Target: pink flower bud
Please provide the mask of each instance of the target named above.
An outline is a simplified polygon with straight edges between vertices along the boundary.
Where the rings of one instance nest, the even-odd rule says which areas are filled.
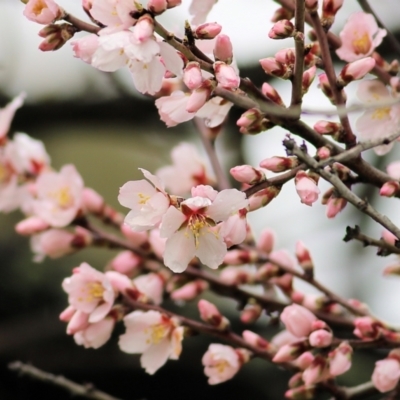
[[[249,127],[253,125],[254,123],[259,122],[261,118],[262,120],[262,115],[261,111],[256,108],[252,108],[244,112],[237,122],[237,126],[242,127]]]
[[[214,52],[214,56],[216,61],[221,61],[226,63],[227,64],[231,64],[233,57],[232,43],[231,42],[229,36],[222,34],[221,34],[217,36],[213,52]]]
[[[320,160],[324,160],[329,158],[331,156],[331,152],[329,148],[324,146],[319,148],[318,148],[317,152],[317,156],[318,156]]]
[[[269,342],[257,334],[249,330],[246,330],[241,333],[243,337],[246,342],[253,346],[267,351],[271,349],[271,346]]]
[[[198,62],[189,62],[186,66],[183,73],[183,81],[187,87],[191,90],[198,89],[196,88],[200,87],[203,81],[202,73]]]
[[[25,17],[34,22],[45,25],[50,24],[62,18],[63,14],[63,10],[52,0],[29,0],[26,4],[25,8],[23,13]]]
[[[64,322],[69,322],[74,314],[75,314],[76,310],[73,306],[69,306],[60,314],[59,319]]]
[[[147,232],[134,232],[129,226],[124,223],[125,224],[122,224],[120,229],[121,229],[122,234],[127,238],[132,245],[140,247],[147,247],[148,245],[148,236]]]
[[[255,271],[247,266],[241,267],[234,266],[230,266],[223,269],[220,274],[220,280],[224,282],[225,284],[230,285],[240,285],[249,283],[253,283],[255,278]]]
[[[283,101],[279,94],[269,83],[265,82],[266,83],[263,83],[261,90],[264,95],[269,99],[275,103],[282,106],[285,106]]]
[[[111,268],[118,272],[126,275],[131,276],[138,267],[143,259],[131,251],[127,250],[118,254],[109,264]]]
[[[323,348],[331,345],[333,337],[332,333],[327,331],[323,329],[319,329],[312,332],[309,336],[309,342],[312,347]]]
[[[261,315],[263,311],[263,308],[258,304],[249,304],[241,311],[240,316],[240,318],[241,322],[245,324],[249,324],[253,323],[257,321]]]
[[[372,318],[367,316],[368,317],[359,317],[354,320],[355,329],[353,333],[362,339],[376,339],[380,336],[383,327],[381,323],[377,321]]]
[[[341,132],[342,128],[341,124],[328,121],[320,120],[313,127],[315,131],[321,135],[330,135],[332,136],[340,132]]]
[[[310,366],[304,370],[302,377],[304,382],[306,386],[309,386],[327,379],[329,376],[329,368],[327,360],[322,355],[317,355],[314,359]]]
[[[145,42],[152,37],[154,30],[154,21],[150,14],[145,14],[139,18],[137,23],[134,28],[134,33],[133,31],[134,36],[138,42],[143,43]]]
[[[309,251],[300,240],[296,244],[296,251],[295,249],[296,256],[300,266],[302,267],[304,271],[310,271],[314,268],[312,260]]]
[[[382,393],[392,390],[397,386],[400,376],[400,364],[398,360],[392,359],[387,358],[376,362],[374,371],[371,378],[374,385],[378,390]]]
[[[45,255],[51,258],[58,258],[64,256],[73,252],[76,250],[73,246],[72,243],[75,238],[75,235],[67,231],[60,229],[50,229],[31,237],[31,246],[35,254],[36,252],[35,260],[42,261]]]
[[[253,251],[245,250],[240,250],[237,249],[233,250],[229,250],[226,254],[224,258],[224,263],[230,265],[239,265],[251,263],[256,261],[258,257],[257,252]]]
[[[19,222],[15,227],[15,229],[18,234],[26,236],[41,232],[49,228],[51,226],[46,222],[44,221],[40,218],[36,216],[31,216]]]
[[[201,25],[200,25],[196,28],[194,33],[196,38],[199,39],[214,39],[221,32],[222,28],[222,26],[217,23],[213,22],[215,23],[205,23]]]
[[[332,90],[328,80],[327,74],[323,73],[318,76],[319,82],[319,87],[325,95],[332,103],[334,102],[334,98]]]
[[[361,79],[375,67],[375,60],[371,57],[366,57],[348,64],[343,68],[339,75],[338,80],[338,84],[344,86],[353,81]]]
[[[380,193],[379,191],[380,196],[387,197],[391,197],[395,195],[400,188],[400,183],[397,181],[388,181],[390,182],[385,182],[381,188],[380,189]]]
[[[258,192],[253,195],[249,198],[249,211],[254,211],[269,204],[275,197],[277,197],[280,192],[281,188],[279,188],[275,186],[270,186]]]
[[[291,305],[286,307],[281,314],[280,318],[287,330],[297,337],[303,337],[307,336],[311,333],[312,329],[312,323],[317,319],[315,315],[310,311],[304,307],[296,304]]]
[[[396,236],[394,234],[387,230],[383,230],[385,231],[382,231],[382,239],[386,242],[390,244],[395,245],[396,241],[398,240]]]
[[[303,94],[307,93],[308,90],[315,78],[317,69],[316,66],[313,66],[305,71],[304,71],[302,79],[302,92]]]
[[[279,62],[273,57],[268,57],[270,58],[266,58],[259,60],[260,63],[265,72],[270,75],[284,79],[287,79],[291,77],[292,73],[292,72],[286,65]]]
[[[346,342],[342,342],[338,347],[329,353],[329,370],[331,376],[337,376],[343,374],[350,369],[351,365],[351,361],[353,350],[351,346]]]
[[[201,319],[206,322],[220,330],[225,330],[229,326],[229,322],[219,311],[215,305],[203,299],[198,302],[198,307],[200,314]]]
[[[271,253],[273,249],[275,241],[275,232],[269,229],[264,229],[261,233],[258,241],[257,242],[257,249],[258,249],[267,254]]]
[[[102,212],[104,205],[104,201],[103,197],[94,190],[87,187],[83,189],[82,198],[82,206],[85,210],[86,211],[95,214],[99,214]]]
[[[302,370],[304,370],[310,366],[314,360],[315,357],[314,356],[310,351],[306,351],[297,358],[294,363],[295,363],[296,366]]]
[[[230,173],[235,180],[242,183],[246,183],[252,185],[263,181],[266,179],[265,175],[262,171],[258,170],[253,167],[249,165],[240,165],[242,166],[237,166],[230,169]]]
[[[39,31],[38,35],[46,39],[38,46],[41,51],[53,51],[57,50],[63,46],[67,41],[73,37],[77,30],[72,24],[65,23],[59,24],[49,25]]]
[[[147,4],[147,8],[153,13],[156,15],[162,14],[167,8],[168,6],[168,4],[167,0],[149,0]]]
[[[240,83],[240,79],[233,67],[220,61],[218,61],[213,64],[216,79],[221,86],[225,88],[231,89],[235,89],[239,87]]]
[[[171,298],[174,300],[179,300],[188,301],[192,300],[199,295],[209,287],[206,281],[200,280],[195,280],[184,285],[178,289],[174,290],[171,294]]]
[[[288,65],[292,68],[293,68],[295,61],[295,49],[293,48],[285,48],[280,50],[275,54],[275,58],[279,63]]]
[[[303,341],[299,341],[301,342],[297,342],[290,344],[286,344],[279,348],[279,349],[273,358],[272,361],[277,363],[286,362],[292,361],[299,357],[307,348],[307,343]]]
[[[288,20],[282,19],[275,23],[269,32],[268,36],[272,39],[283,39],[294,36],[295,28],[292,22]]]
[[[125,293],[127,289],[132,289],[133,287],[132,281],[125,275],[120,273],[116,271],[108,271],[104,273],[111,284],[111,285],[115,293]]]
[[[276,173],[285,171],[289,169],[291,169],[299,165],[298,160],[296,157],[285,157],[276,156],[269,158],[265,159],[260,162],[260,167]]]
[[[326,204],[327,206],[326,210],[326,214],[327,218],[333,218],[340,212],[344,209],[347,204],[347,200],[343,198],[334,196],[331,196],[328,200]]]
[[[332,17],[330,16],[335,16],[339,9],[342,7],[344,0],[323,0],[322,12],[323,18]]]
[[[318,198],[320,191],[314,180],[308,177],[308,175],[304,171],[300,171],[296,174],[295,181],[295,185],[297,193],[299,196],[302,203],[311,206],[314,202],[318,200]]]

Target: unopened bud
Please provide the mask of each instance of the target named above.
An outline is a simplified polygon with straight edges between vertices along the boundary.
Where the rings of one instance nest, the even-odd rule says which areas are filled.
[[[237,166],[230,169],[230,173],[235,180],[239,182],[248,184],[253,185],[260,182],[264,181],[266,179],[265,174],[261,171],[249,165],[240,165],[242,166]]]
[[[285,105],[282,99],[279,94],[269,83],[265,82],[266,83],[263,83],[261,90],[264,95],[269,99],[275,103],[282,106],[286,106]]]
[[[299,264],[305,272],[307,275],[312,277],[312,274],[314,267],[309,251],[300,240],[296,244],[296,248],[295,253]]]
[[[344,209],[347,204],[347,200],[341,197],[331,195],[326,204],[327,206],[326,212],[326,216],[331,219],[332,218],[333,218],[340,212]]]
[[[290,344],[285,345],[281,346],[273,358],[272,361],[277,363],[293,361],[297,358],[305,351],[309,348],[308,341],[300,341]]]
[[[389,182],[385,182],[380,189],[380,193],[379,191],[380,196],[387,197],[391,197],[395,195],[398,191],[400,188],[400,183],[397,181],[387,181]]]
[[[212,80],[205,80],[197,89],[193,90],[187,102],[186,107],[186,111],[189,113],[194,113],[198,111],[208,101],[215,86]]]
[[[280,192],[281,188],[276,186],[270,186],[258,192],[253,195],[249,198],[249,211],[254,211],[269,204],[275,197],[277,197]]]
[[[203,24],[198,26],[195,31],[194,34],[197,39],[213,39],[221,32],[222,28],[222,26],[217,23],[205,23]]]
[[[260,110],[256,108],[252,108],[244,112],[241,116],[237,121],[237,126],[247,128],[258,122],[263,118],[262,114]]]
[[[332,333],[328,331],[323,329],[319,329],[312,332],[309,336],[309,342],[312,347],[321,348],[327,347],[331,345],[333,338],[333,337]]]
[[[361,79],[375,67],[375,60],[371,57],[367,57],[360,59],[345,65],[345,66],[340,73],[338,77],[338,85],[345,86],[351,82],[357,80]]]
[[[257,304],[249,304],[241,311],[240,315],[240,319],[242,323],[246,324],[250,324],[256,322],[261,315],[263,310],[263,309],[260,305],[256,303]]]
[[[243,337],[246,342],[253,346],[267,351],[271,349],[271,346],[269,342],[257,334],[249,330],[246,330],[241,333]]]
[[[232,66],[225,63],[221,61],[218,61],[213,64],[215,76],[219,84],[223,87],[229,89],[235,89],[239,87],[240,83],[240,78]]]
[[[188,301],[192,300],[199,295],[209,287],[206,281],[200,280],[196,280],[191,282],[190,282],[175,290],[171,294],[171,298],[174,300],[181,300]]]
[[[260,162],[260,167],[276,173],[281,172],[297,167],[299,163],[297,157],[285,157],[276,156],[269,158],[265,159]]]
[[[294,36],[295,30],[295,28],[292,22],[288,20],[282,19],[275,23],[269,32],[268,36],[272,39],[283,39]]]
[[[286,66],[286,65],[279,62],[273,57],[269,57],[259,60],[259,61],[262,67],[267,74],[280,78],[285,79],[289,79],[292,75],[292,70]]]
[[[188,88],[188,89],[192,90],[196,89],[200,87],[203,81],[202,73],[198,62],[189,62],[186,66],[183,72],[183,81]]]
[[[73,37],[77,30],[73,25],[66,23],[56,24],[49,25],[39,31],[38,35],[46,39],[39,44],[39,49],[43,51],[53,51],[57,50],[63,46],[67,41]]]
[[[318,0],[305,0],[305,6],[308,11],[313,12],[317,11],[318,7]]]
[[[231,64],[233,57],[233,53],[231,40],[230,40],[229,36],[222,34],[221,34],[217,36],[214,48],[214,56],[216,61],[221,61],[226,63],[227,64]]]
[[[136,39],[141,43],[143,43],[147,41],[147,40],[151,38],[154,32],[154,21],[151,15],[149,14],[145,14],[139,18],[137,23],[134,28],[133,34]]]
[[[259,239],[257,242],[257,249],[267,254],[271,253],[273,249],[275,241],[275,234],[272,230],[267,228],[262,231],[260,235]]]
[[[244,250],[240,250],[237,249],[233,250],[229,250],[226,254],[224,258],[224,263],[230,265],[240,265],[247,264],[255,262],[258,258],[258,255],[256,251]]]
[[[321,135],[328,135],[332,136],[336,135],[342,131],[342,124],[329,121],[321,120],[314,125],[314,130]]]
[[[147,4],[147,7],[153,14],[158,15],[162,14],[167,8],[168,7],[168,3],[167,0],[149,0]]]
[[[314,80],[316,74],[316,70],[317,70],[316,66],[313,66],[305,71],[304,71],[302,79],[302,92],[303,94],[307,93],[308,90]]]
[[[206,300],[203,299],[198,302],[198,307],[200,314],[201,319],[204,321],[220,330],[224,330],[228,328],[230,324],[226,317],[221,314],[215,305]]]
[[[293,11],[283,7],[281,7],[276,10],[271,19],[271,23],[272,21],[274,23],[284,19],[289,20],[293,18],[294,17],[294,13]]]

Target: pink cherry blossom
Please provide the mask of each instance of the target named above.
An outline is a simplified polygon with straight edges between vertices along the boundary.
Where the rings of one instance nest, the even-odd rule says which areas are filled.
[[[170,359],[175,360],[179,358],[182,349],[181,344],[183,337],[183,327],[178,326],[176,321],[156,311],[151,310],[146,312],[137,310],[125,316],[124,321],[126,328],[126,333],[120,336],[119,342],[119,346],[122,351],[133,354],[143,353],[140,360],[142,366],[148,374],[153,374]]]
[[[400,376],[400,364],[398,360],[390,358],[385,359],[376,362],[374,371],[371,378],[374,385],[381,393],[383,393],[394,389],[398,383]]]
[[[35,214],[54,227],[64,227],[71,223],[75,218],[80,210],[83,187],[83,180],[73,165],[67,165],[61,168],[60,173],[52,172],[44,172],[37,178],[36,185],[37,196],[33,203],[33,207]]]
[[[5,155],[10,161],[10,163],[15,171],[19,174],[37,175],[50,166],[50,158],[45,149],[43,142],[32,138],[26,134],[22,133],[18,133],[14,135],[13,140],[7,143],[5,149]]]
[[[25,17],[34,22],[45,25],[50,24],[59,19],[60,19],[63,13],[62,9],[52,0],[29,0],[26,4],[25,8],[23,13]]]
[[[21,107],[23,103],[25,97],[25,93],[22,93],[16,97],[2,109],[0,109],[0,142],[2,142],[7,134],[9,130],[12,120],[17,109]]]
[[[111,284],[106,275],[96,270],[86,263],[82,263],[79,267],[75,268],[71,277],[65,278],[62,284],[64,291],[68,293],[69,302],[75,309],[83,312],[89,314],[88,323],[94,323],[99,321],[106,317],[110,310],[113,304],[115,295]]]
[[[350,369],[351,365],[351,361],[353,350],[351,346],[346,342],[342,342],[338,347],[329,353],[329,365],[330,375],[337,376],[343,374]]]
[[[197,255],[200,261],[211,268],[216,269],[222,262],[227,250],[222,236],[212,222],[216,223],[221,221],[225,221],[233,214],[239,210],[247,207],[248,202],[245,197],[245,194],[234,189],[229,189],[219,192],[212,200],[208,197],[202,197],[196,194],[201,189],[208,190],[213,188],[201,185],[191,191],[196,195],[182,202],[179,210],[174,207],[170,207],[163,218],[161,228],[161,236],[167,238],[164,260],[165,265],[175,272],[183,272],[192,258]]]
[[[379,28],[373,15],[361,11],[351,15],[340,33],[340,37],[342,42],[342,46],[336,50],[337,55],[344,61],[351,62],[362,58],[371,55],[375,48],[380,45],[384,36],[386,35],[386,30]]]
[[[361,141],[364,141],[389,135],[397,131],[400,119],[400,106],[398,104],[391,106],[383,106],[379,108],[368,110],[357,120],[356,125]],[[385,85],[378,80],[368,80],[360,82],[357,93],[358,96],[363,103],[373,103],[389,101],[393,99]],[[375,153],[379,155],[383,155],[390,151],[393,146],[393,141],[391,144],[378,146],[374,148]]]
[[[91,64],[93,56],[99,46],[99,38],[97,34],[92,34],[74,40],[70,42],[73,48],[74,56],[80,59],[86,63]]]
[[[247,212],[246,209],[243,209],[231,216],[225,221],[220,224],[220,233],[222,236],[225,243],[228,248],[232,246],[237,244],[241,244],[245,239],[247,235],[247,221],[246,216]]]
[[[133,280],[133,284],[137,287],[138,290],[151,300],[154,304],[158,305],[162,303],[163,297],[164,285],[164,281],[160,274],[154,273],[147,274],[141,275]]]
[[[215,96],[210,99],[201,109],[197,111],[196,116],[205,120],[205,125],[210,128],[217,127],[223,123],[229,111],[233,104],[230,102],[218,96]]]
[[[158,109],[160,116],[161,120],[165,122],[168,127],[173,127],[180,123],[188,121],[194,117],[195,113],[190,113],[186,111],[187,104],[190,97],[181,91],[175,91],[169,96],[162,97],[156,100],[155,104]]]
[[[141,170],[147,180],[131,181],[124,184],[120,189],[118,200],[122,205],[131,209],[125,219],[125,223],[132,229],[138,231],[148,230],[156,226],[160,223],[163,216],[166,212],[170,204],[169,196],[165,193],[163,183],[155,176],[146,170],[142,169]]]
[[[316,316],[310,311],[304,307],[296,304],[292,304],[292,305],[285,307],[280,317],[282,322],[285,324],[287,330],[294,335],[300,338],[307,336],[311,333],[312,329],[312,323],[317,320]]]
[[[205,162],[200,156],[195,146],[191,144],[183,142],[173,148],[171,154],[173,165],[163,167],[156,171],[156,175],[164,182],[166,186],[173,194],[180,195],[188,194],[193,186],[211,183],[211,179],[207,174]]]
[[[92,348],[96,349],[104,345],[110,338],[114,328],[115,324],[115,319],[111,317],[107,317],[95,323],[89,323],[88,326],[81,330],[77,331],[74,335],[74,339],[77,344],[85,347],[86,348]]]
[[[222,61],[218,61],[214,63],[214,70],[216,78],[218,82],[222,87],[230,89],[235,89],[239,87],[240,83],[240,79],[234,68],[230,65],[226,64]]]
[[[92,0],[91,4],[90,13],[93,18],[98,21],[102,23],[106,26],[113,27],[119,27],[123,29],[128,28],[133,25],[135,21],[130,15],[131,12],[137,11],[136,7],[134,2],[127,0],[115,0],[111,1],[97,0]]]
[[[230,346],[219,344],[211,344],[202,359],[202,363],[204,366],[204,372],[208,378],[208,384],[213,385],[218,384],[226,381],[232,378],[239,371],[241,364],[238,353]]]

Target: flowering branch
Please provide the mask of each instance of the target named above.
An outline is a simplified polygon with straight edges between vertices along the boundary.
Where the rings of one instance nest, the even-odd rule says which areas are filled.
[[[8,367],[10,370],[15,371],[23,375],[27,375],[35,379],[61,387],[67,390],[74,396],[80,396],[94,400],[121,400],[97,389],[91,384],[80,385],[62,376],[58,375],[58,376],[41,370],[31,365],[26,364],[19,361],[16,361],[9,364]]]

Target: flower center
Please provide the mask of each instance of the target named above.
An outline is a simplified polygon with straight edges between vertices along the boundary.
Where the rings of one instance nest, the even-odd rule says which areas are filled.
[[[391,109],[387,107],[385,108],[380,108],[375,110],[371,116],[372,119],[380,120],[385,119],[390,117],[390,113]]]
[[[138,203],[143,205],[147,203],[150,200],[151,196],[143,194],[144,193],[138,193],[138,199],[139,197]]]
[[[40,15],[42,13],[43,9],[47,8],[46,3],[44,1],[40,0],[36,2],[34,7],[33,10],[32,10],[35,15]]]
[[[159,325],[154,325],[150,327],[151,331],[149,336],[147,340],[146,341],[147,344],[157,344],[166,336],[168,329],[168,327],[164,324],[157,324]],[[144,333],[149,333],[147,328]]]
[[[103,299],[103,295],[105,290],[102,284],[98,282],[88,282],[85,287],[80,290],[85,293],[85,297],[80,297],[79,299],[80,301],[84,301],[89,303],[95,301],[99,301]]]
[[[50,197],[52,197],[55,201],[59,207],[65,209],[71,207],[73,204],[73,197],[71,193],[70,188],[66,186],[60,188],[59,189],[49,193]]]
[[[219,374],[223,374],[226,368],[230,366],[226,360],[218,360],[214,366],[214,367],[217,371]]]
[[[199,243],[199,239],[202,234],[204,235],[204,231],[203,233],[202,230],[204,227],[209,227],[210,225],[207,221],[205,216],[203,215],[197,214],[193,214],[189,219],[188,223],[188,227],[191,231],[193,235],[195,240],[195,245],[197,249]]]
[[[355,38],[352,43],[354,50],[355,54],[367,54],[369,51],[371,47],[371,42],[368,34],[366,32],[362,35],[355,33]]]

